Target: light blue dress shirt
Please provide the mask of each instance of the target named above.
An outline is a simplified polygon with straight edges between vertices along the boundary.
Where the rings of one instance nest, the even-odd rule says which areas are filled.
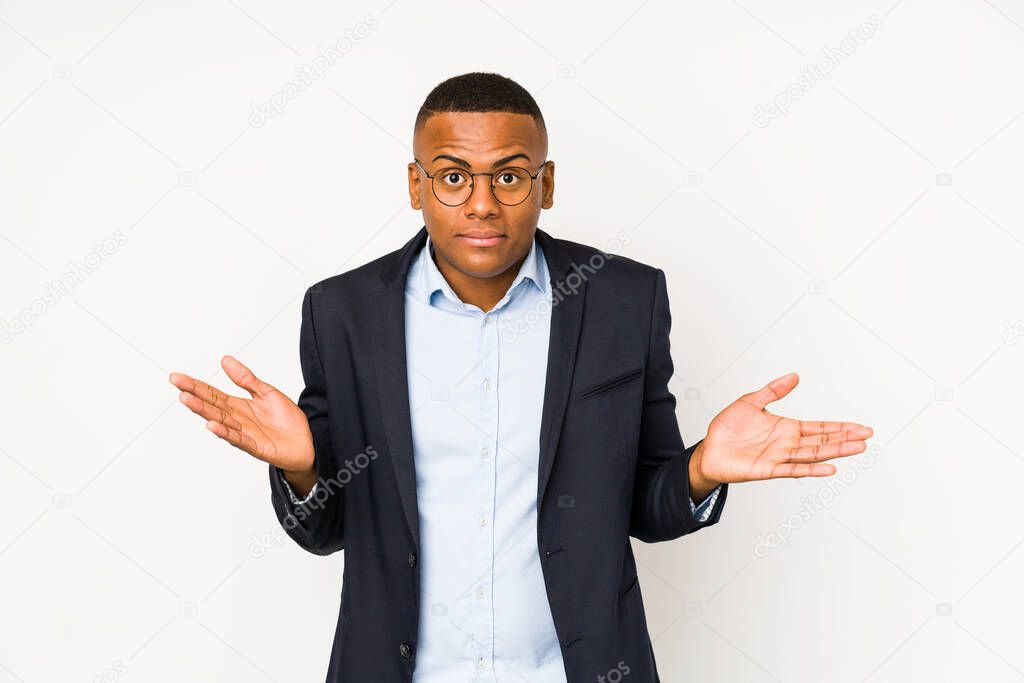
[[[534,683],[566,683],[564,666],[547,596],[536,538],[539,440],[549,341],[552,291],[543,251],[536,239],[507,293],[489,312],[460,301],[433,261],[430,237],[409,268],[405,296],[407,367],[420,526],[421,610],[413,683],[449,683],[469,681],[530,681]],[[690,501],[698,520],[707,521],[721,489],[720,485],[698,506]],[[300,502],[288,487],[293,502]]]

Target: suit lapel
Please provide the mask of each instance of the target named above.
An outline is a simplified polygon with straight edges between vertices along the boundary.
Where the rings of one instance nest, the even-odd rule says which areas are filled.
[[[573,263],[565,249],[548,234],[538,228],[537,237],[548,264],[553,297],[552,305],[546,379],[541,421],[537,508],[539,514],[553,466],[570,391],[578,346],[587,280],[571,267]]]
[[[405,286],[407,273],[413,258],[426,242],[427,230],[423,227],[402,248],[381,274],[385,287],[377,296],[372,315],[372,345],[380,406],[391,460],[404,514],[418,551],[420,545],[414,459],[408,389],[406,339],[405,334]],[[548,265],[553,295],[549,344],[539,443],[538,488],[537,507],[539,512],[554,462],[568,399],[577,352],[587,280],[572,268],[573,263],[565,248],[539,227],[535,233]]]
[[[423,227],[406,244],[381,276],[386,288],[378,294],[373,308],[372,345],[380,405],[390,457],[399,491],[402,507],[417,550],[420,545],[417,499],[409,400],[405,330],[405,284],[407,272],[413,258],[426,241],[427,230]]]

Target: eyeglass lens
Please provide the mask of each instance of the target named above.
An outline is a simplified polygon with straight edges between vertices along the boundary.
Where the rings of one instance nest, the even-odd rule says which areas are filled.
[[[533,179],[527,170],[519,167],[508,167],[495,172],[490,179],[491,187],[496,199],[503,204],[512,205],[522,203],[530,193]],[[454,167],[441,170],[434,175],[433,184],[433,191],[438,200],[447,205],[454,206],[464,203],[472,193],[473,177],[464,169]]]

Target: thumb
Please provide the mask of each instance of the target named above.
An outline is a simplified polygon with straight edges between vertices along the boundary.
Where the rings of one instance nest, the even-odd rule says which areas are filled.
[[[796,373],[790,373],[773,380],[759,390],[748,395],[748,400],[760,409],[764,409],[768,403],[779,400],[789,394],[798,383],[800,378]]]
[[[248,367],[230,355],[225,355],[221,360],[221,364],[227,375],[235,384],[249,392],[254,397],[258,397],[272,390],[271,386],[256,377]]]

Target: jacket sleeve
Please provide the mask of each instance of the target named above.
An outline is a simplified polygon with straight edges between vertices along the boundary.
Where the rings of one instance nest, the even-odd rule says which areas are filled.
[[[630,524],[630,535],[648,543],[671,540],[717,523],[721,515],[728,492],[728,484],[724,483],[710,495],[717,495],[711,506],[711,514],[702,522],[695,513],[689,483],[689,460],[700,441],[685,448],[681,438],[676,413],[676,399],[667,386],[674,370],[670,352],[671,315],[664,272],[657,268],[655,277],[644,391],[644,400],[639,439],[639,449]]]
[[[302,304],[300,339],[300,363],[305,385],[298,400],[298,406],[306,415],[314,442],[314,462],[318,475],[318,480],[310,494],[300,502],[293,494],[278,467],[269,465],[272,504],[279,522],[291,538],[301,547],[316,555],[328,555],[344,548],[343,521],[344,496],[342,486],[337,480],[329,424],[326,378],[318,347],[314,317],[314,303],[321,285],[315,285],[306,290]]]

